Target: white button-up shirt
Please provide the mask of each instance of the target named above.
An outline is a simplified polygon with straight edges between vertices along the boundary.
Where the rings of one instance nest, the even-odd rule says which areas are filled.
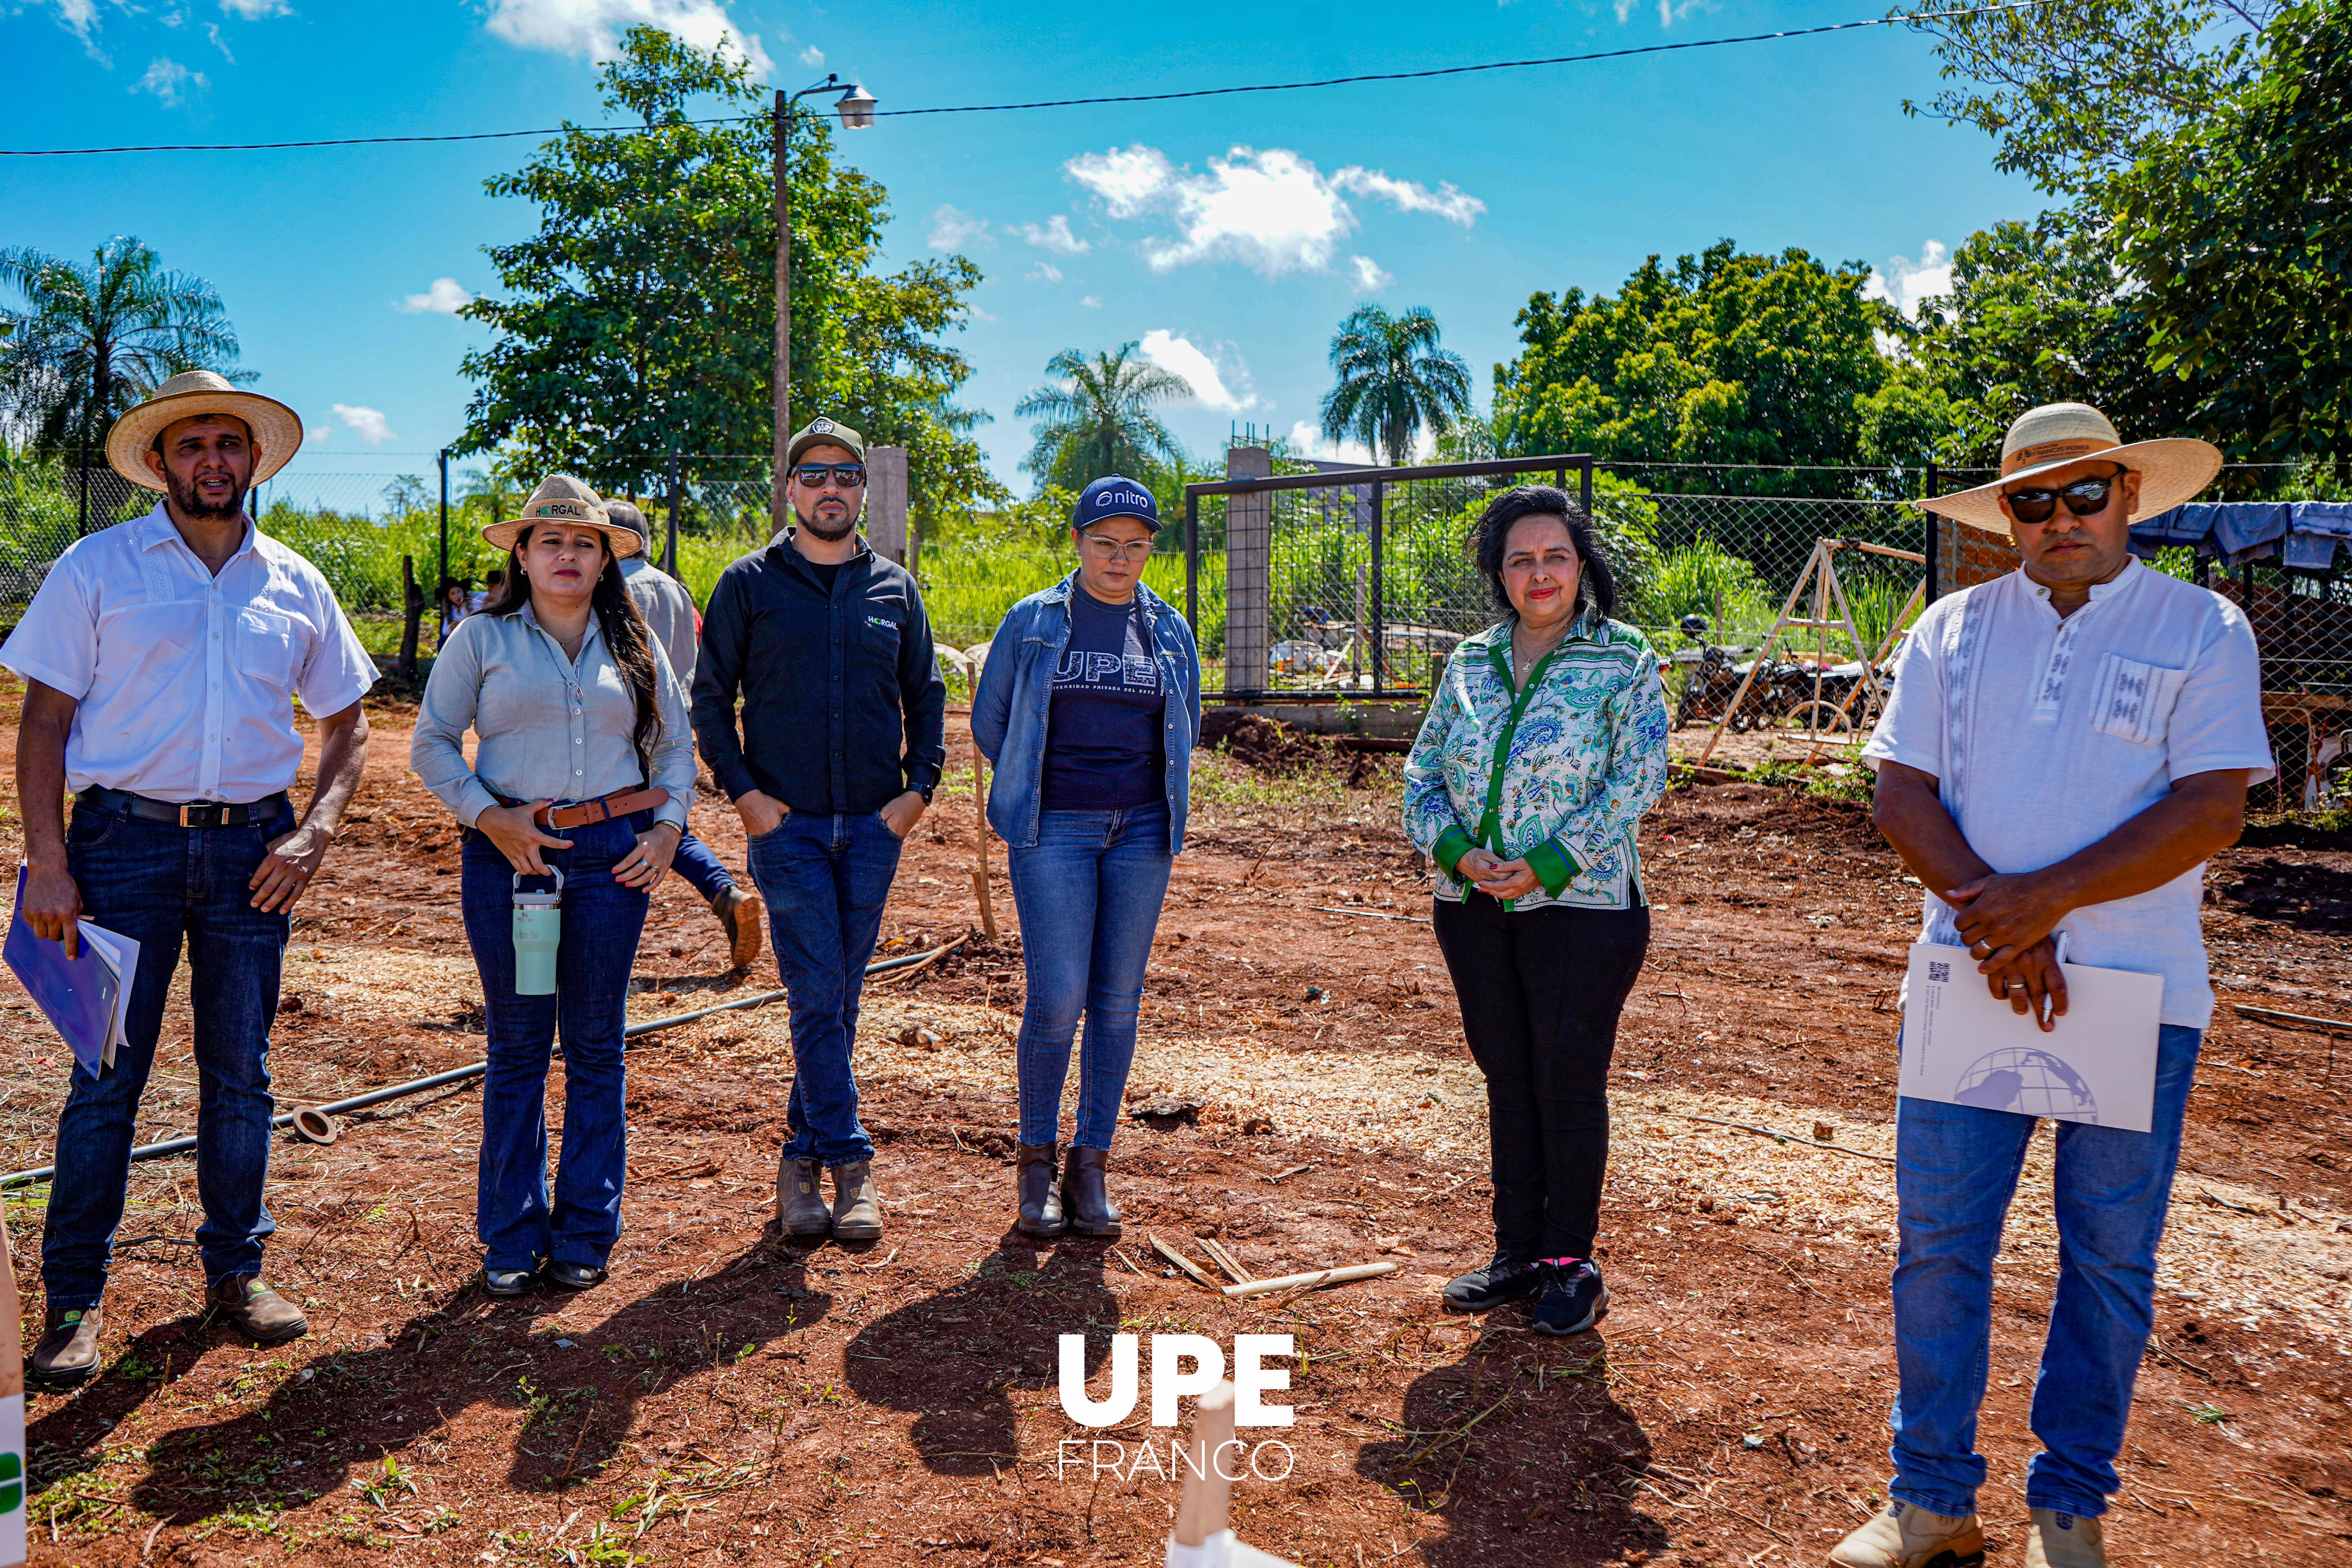
[[[2131,560],[2116,579],[2091,588],[2090,602],[2063,620],[2049,603],[2049,592],[2020,572],[1940,599],[1925,612],[1905,642],[1889,705],[1862,756],[1870,762],[1893,761],[1937,777],[1941,799],[1972,849],[1998,872],[2021,873],[2048,867],[2102,839],[2194,773],[2242,769],[2253,783],[2272,773],[2255,642],[2244,616],[2228,599]],[[2063,920],[2068,962],[2162,974],[2161,1022],[2203,1029],[2214,1006],[2200,926],[2202,864],[2157,889],[2074,910]],[[1961,946],[1953,910],[1932,891],[1925,895],[1921,941]]]
[[[183,540],[160,500],[151,514],[80,538],[58,559],[0,654],[0,663],[78,701],[64,755],[68,784],[75,792],[95,784],[170,802],[258,800],[291,786],[305,747],[293,721],[292,698],[316,716],[339,712],[360,700],[380,675],[317,567],[247,522],[239,549],[215,576]]]

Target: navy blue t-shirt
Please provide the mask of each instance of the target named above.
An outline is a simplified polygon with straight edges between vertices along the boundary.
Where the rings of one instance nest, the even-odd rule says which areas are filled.
[[[1074,582],[1069,598],[1073,630],[1054,676],[1043,773],[1042,807],[1050,810],[1112,810],[1143,805],[1163,799],[1164,713],[1166,700],[1139,600],[1121,606],[1105,604]]]

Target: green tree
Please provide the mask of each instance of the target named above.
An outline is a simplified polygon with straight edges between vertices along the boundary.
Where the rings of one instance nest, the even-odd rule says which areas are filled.
[[[131,237],[115,237],[98,247],[86,265],[26,247],[0,248],[0,279],[23,297],[24,308],[4,314],[10,330],[0,340],[0,414],[33,448],[47,451],[95,445],[118,417],[172,375],[194,369],[212,369],[242,383],[254,377],[235,368],[238,342],[217,292],[205,279],[163,269],[154,250]]]
[[[2147,323],[2150,364],[2193,401],[2182,423],[2240,458],[2352,460],[2352,7],[2343,0],[2313,0],[2280,13],[2264,32],[2259,72],[2200,119],[2147,144],[2137,162],[2101,189],[2126,265],[2143,286],[2132,304]]]
[[[772,447],[774,231],[769,121],[746,62],[721,48],[703,52],[655,27],[636,26],[599,75],[607,110],[639,122],[630,132],[600,135],[570,126],[520,170],[488,181],[491,195],[526,199],[541,207],[539,232],[513,245],[487,247],[505,292],[463,308],[500,335],[463,363],[478,384],[458,451],[499,453],[510,474],[568,468],[605,489],[642,492],[665,470],[667,452],[761,454]],[[918,262],[891,276],[874,271],[889,208],[882,186],[833,159],[832,129],[818,113],[798,110],[788,174],[793,223],[792,370],[795,408],[837,416],[877,443],[908,447],[912,510],[919,527],[945,510],[1002,495],[967,431],[982,416],[951,403],[971,368],[939,335],[961,327],[979,270],[961,256]],[[709,125],[712,109],[745,118]]]
[[[1858,261],[1830,269],[1797,247],[1775,257],[1738,251],[1729,239],[1665,268],[1652,255],[1615,296],[1538,292],[1517,317],[1523,353],[1495,372],[1497,442],[1508,455],[1588,451],[1602,458],[1708,464],[1848,464],[1860,455],[1860,401],[1879,390],[1891,368],[1874,339],[1901,321],[1892,306],[1864,297],[1869,269]],[[1744,479],[1721,471],[1667,488],[1788,484],[1785,475]]]
[[[1329,346],[1329,363],[1337,380],[1321,406],[1321,431],[1328,440],[1355,439],[1370,449],[1383,453],[1391,466],[1404,466],[1417,433],[1425,426],[1441,437],[1472,412],[1470,374],[1459,356],[1439,346],[1440,328],[1432,312],[1419,306],[1394,316],[1374,303],[1359,307],[1341,323]]]
[[[1034,476],[1041,489],[1052,485],[1075,492],[1095,479],[1116,473],[1150,482],[1164,470],[1182,470],[1185,454],[1155,411],[1157,405],[1192,395],[1186,380],[1140,356],[1136,341],[1090,356],[1076,349],[1063,350],[1047,362],[1048,384],[1031,390],[1014,405],[1015,417],[1034,420],[1033,447],[1021,466]]]

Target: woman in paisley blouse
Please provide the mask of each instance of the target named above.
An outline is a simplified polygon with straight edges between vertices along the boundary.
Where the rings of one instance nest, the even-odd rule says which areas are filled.
[[[1404,828],[1438,868],[1433,921],[1461,1006],[1466,1040],[1488,1083],[1496,1241],[1494,1260],[1451,1281],[1443,1294],[1449,1309],[1475,1312],[1530,1294],[1537,1331],[1567,1335],[1591,1328],[1605,1313],[1609,1293],[1592,1259],[1608,1143],[1606,1082],[1620,1013],[1644,959],[1651,925],[1634,844],[1638,820],[1664,794],[1668,720],[1656,658],[1638,629],[1614,620],[1615,581],[1579,504],[1551,486],[1519,486],[1495,498],[1478,520],[1470,543],[1504,619],[1457,645],[1405,767]]]

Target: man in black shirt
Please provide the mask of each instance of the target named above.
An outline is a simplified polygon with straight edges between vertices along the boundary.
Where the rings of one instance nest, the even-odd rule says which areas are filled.
[[[926,615],[913,576],[867,547],[856,530],[866,486],[861,436],[836,421],[816,418],[788,444],[792,503],[799,525],[725,569],[708,604],[693,689],[693,717],[699,751],[745,822],[751,874],[770,909],[772,940],[789,1000],[796,1072],[778,1176],[778,1220],[788,1236],[866,1241],[882,1235],[882,1216],[851,1063],[864,969],[872,953],[903,840],[923,815],[943,767],[945,692]],[[832,1170],[835,1199],[829,1208],[819,1188],[819,1166]]]

